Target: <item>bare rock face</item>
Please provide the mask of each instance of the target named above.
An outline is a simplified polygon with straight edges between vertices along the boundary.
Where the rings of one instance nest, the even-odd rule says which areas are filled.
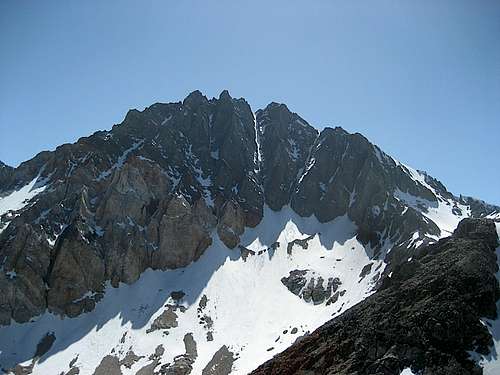
[[[307,249],[309,245],[309,241],[313,239],[315,235],[311,235],[303,239],[295,239],[291,241],[287,244],[287,254],[292,255],[294,246],[299,246],[303,249]]]
[[[341,283],[339,279],[331,277],[329,277],[325,287],[324,283],[325,281],[321,276],[316,278],[311,278],[302,293],[302,298],[307,302],[312,301],[315,305],[320,304],[324,302],[332,296],[332,294],[336,292],[338,288]]]
[[[479,220],[470,218],[466,218],[461,221],[458,226],[454,233],[454,238],[460,238],[470,240],[476,240],[484,242],[490,247],[495,248],[498,244],[498,236],[496,232],[494,222],[491,220]]]
[[[182,267],[187,265],[192,261],[198,259],[203,252],[212,242],[211,238],[208,231],[215,223],[215,217],[211,216],[206,205],[201,201],[192,208],[183,196],[174,196],[168,204],[159,222],[159,248],[152,255],[152,261],[153,267],[162,269]],[[208,223],[203,220],[208,218]]]
[[[245,226],[254,226],[262,219],[263,195],[258,176],[258,161],[254,119],[251,109],[243,99],[233,99],[226,91],[217,99],[209,100],[196,90],[181,103],[155,104],[142,112],[130,110],[122,123],[108,132],[98,132],[71,145],[63,145],[54,152],[44,152],[15,169],[1,165],[0,196],[7,195],[35,179],[48,188],[15,214],[9,213],[0,216],[0,260],[3,267],[0,273],[0,287],[5,293],[0,294],[0,324],[9,324],[11,317],[18,321],[26,321],[48,308],[55,312],[72,316],[91,309],[101,296],[106,280],[116,287],[120,282],[134,283],[146,268],[163,269],[183,267],[197,259],[212,242],[211,233],[216,227],[228,246],[235,247]]]
[[[305,276],[308,271],[306,270],[292,270],[287,277],[282,277],[281,281],[287,288],[291,292],[296,295],[299,295],[302,290],[307,284],[307,279]]]
[[[378,233],[387,228],[392,229],[387,235],[395,240],[399,235],[408,236],[420,228],[428,234],[439,235],[439,229],[434,223],[425,221],[413,208],[409,209],[394,196],[399,191],[419,197],[431,204],[437,203],[438,199],[427,187],[415,183],[406,167],[396,162],[360,134],[350,134],[341,128],[326,128],[320,133],[297,115],[289,111],[285,105],[273,103],[263,110],[257,112],[258,139],[260,143],[261,172],[266,202],[272,209],[278,210],[288,203],[301,216],[315,216],[320,222],[327,222],[345,214],[359,226],[358,238],[365,243],[369,243],[376,249],[381,239]],[[439,182],[428,177],[427,181],[445,196],[451,195]],[[406,220],[401,220],[401,215],[407,215]]]
[[[16,236],[12,237],[5,248],[3,268],[4,272],[0,272],[0,324],[9,324],[11,318],[19,322],[26,322],[32,317],[38,315],[44,311],[46,290],[44,278],[49,267],[50,259],[50,250],[45,237],[37,233],[31,225],[25,224],[19,228]]]
[[[257,111],[256,117],[260,147],[260,151],[262,175],[266,204],[274,210],[278,210],[290,202],[291,197],[299,181],[298,180],[303,173],[314,142],[318,135],[318,131],[296,114],[291,112],[284,104],[271,103],[263,110]]]
[[[178,316],[175,312],[173,307],[169,306],[162,314],[155,319],[151,326],[147,331],[147,333],[153,332],[157,330],[162,330],[167,329],[174,328],[178,326],[177,320]]]
[[[292,293],[303,299],[307,302],[311,302],[316,305],[324,302],[330,299],[337,291],[340,285],[342,284],[339,278],[333,277],[328,278],[327,282],[320,276],[308,276],[309,270],[292,270],[287,277],[283,277],[281,280],[282,284]]]
[[[95,370],[93,375],[122,375],[122,370],[121,372],[119,360],[116,356],[109,355],[105,357],[104,357],[99,365]]]
[[[99,247],[94,243],[92,238],[87,233],[83,232],[82,227],[79,222],[76,222],[66,229],[58,245],[57,253],[54,259],[48,282],[50,288],[47,295],[47,304],[49,309],[58,313],[64,313],[70,316],[75,316],[84,311],[88,311],[93,309],[93,304],[90,299],[80,299],[88,292],[102,292],[105,270],[104,262],[98,251]],[[85,304],[90,302],[90,306]]]
[[[237,203],[230,201],[224,205],[223,209],[223,213],[217,227],[217,232],[221,240],[228,248],[232,249],[236,247],[240,240],[239,236],[243,234],[244,229],[245,225],[245,219],[244,212]]]
[[[101,237],[102,242],[109,244],[104,255],[106,266],[106,273],[105,278],[111,280],[113,285],[117,286],[119,281],[130,283],[134,282],[146,268],[151,267],[151,259],[150,255],[154,247],[158,245],[157,227],[159,222],[153,218],[153,209],[157,208],[160,197],[166,192],[171,191],[172,187],[167,177],[163,175],[160,168],[138,158],[131,158],[129,163],[125,164],[122,169],[116,172],[100,203],[96,205],[95,214],[95,223],[99,222],[98,233]],[[148,229],[155,232],[154,238],[147,237]]]
[[[398,191],[404,191],[432,202],[437,202],[437,197],[423,185],[418,185],[409,177],[409,172],[359,134],[350,134],[338,127],[334,129],[325,128],[315,141],[305,171],[301,177],[291,201],[292,208],[302,216],[309,216],[313,214],[323,223],[343,215],[348,215],[359,227],[359,238],[365,243],[369,243],[376,248],[380,240],[378,233],[384,230],[394,228],[391,224],[397,222],[398,230],[388,233],[389,237],[396,237],[401,234],[401,214],[409,216],[404,222],[408,228],[404,232],[405,238],[419,228],[425,228],[425,232],[436,235],[440,233],[435,223],[428,223],[418,215],[411,216],[415,210],[404,206],[393,194]]]
[[[167,375],[187,375],[191,373],[192,369],[192,365],[197,357],[197,345],[191,333],[189,333],[184,336],[185,353],[174,358],[174,362],[172,364],[168,365],[163,368],[161,373]]]
[[[14,170],[14,168],[7,165],[1,161],[0,162],[0,186],[2,186],[6,184],[6,183],[10,178]]]
[[[223,345],[215,354],[203,370],[201,375],[228,375],[231,373],[233,364],[235,360],[234,355],[227,347],[226,345]]]

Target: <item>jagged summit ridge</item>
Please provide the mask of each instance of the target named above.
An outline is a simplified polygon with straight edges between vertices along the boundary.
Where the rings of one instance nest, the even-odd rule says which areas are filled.
[[[415,265],[431,263],[448,244],[475,242],[494,244],[489,221],[480,226],[462,219],[470,217],[497,217],[499,209],[480,201],[452,195],[441,182],[392,158],[358,132],[351,134],[340,127],[318,130],[284,104],[272,103],[255,113],[244,99],[232,98],[227,90],[211,100],[196,90],[181,102],[153,104],[142,111],[130,110],[121,124],[42,154],[7,172],[0,183],[0,326],[0,366],[6,373],[98,373],[113,371],[124,374],[164,373],[203,374],[245,374],[291,345],[299,335],[305,335],[369,297],[387,290],[405,278]],[[474,315],[474,336],[484,345],[488,337]],[[493,317],[490,292],[487,307],[474,312]],[[469,255],[452,251],[457,268]],[[491,281],[491,263],[481,277]],[[367,321],[380,321],[377,308]],[[427,274],[439,278],[439,264]],[[391,299],[375,306],[397,306]],[[414,365],[404,357],[396,365]],[[380,346],[372,356],[387,352]],[[441,239],[456,231],[453,239]]]
[[[58,313],[73,316],[92,309],[101,297],[106,280],[117,286],[119,282],[133,283],[146,268],[169,269],[183,267],[199,258],[212,243],[214,231],[227,247],[236,248],[244,231],[255,226],[262,220],[265,205],[276,211],[288,206],[302,217],[314,216],[322,223],[344,216],[356,223],[358,240],[372,248],[376,257],[387,245],[409,247],[434,241],[452,231],[461,218],[470,215],[470,206],[448,193],[441,183],[394,160],[360,134],[351,134],[340,128],[317,130],[283,104],[273,103],[254,113],[245,99],[235,99],[225,90],[216,98],[208,99],[199,91],[194,91],[181,102],[153,105],[142,111],[130,110],[121,124],[59,147],[54,152],[42,152],[0,178],[0,204],[5,206],[0,217],[0,289],[7,291],[0,298],[0,322],[25,321],[47,309]],[[483,215],[491,214],[485,206]]]

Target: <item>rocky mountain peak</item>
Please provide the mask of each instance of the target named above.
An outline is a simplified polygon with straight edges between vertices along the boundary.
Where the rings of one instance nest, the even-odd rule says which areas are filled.
[[[183,105],[191,108],[195,110],[199,107],[204,104],[208,104],[208,99],[198,90],[196,90],[192,92],[183,100]]]
[[[0,212],[0,258],[3,262],[0,286],[9,292],[0,297],[0,323],[24,321],[46,309],[73,316],[94,306],[108,279],[113,285],[135,282],[146,268],[167,269],[182,267],[199,258],[214,240],[214,234],[229,248],[237,248],[246,229],[260,224],[267,206],[275,211],[288,207],[302,217],[316,217],[322,224],[343,217],[355,223],[358,239],[380,257],[388,245],[417,248],[417,244],[431,242],[445,235],[435,210],[446,210],[456,221],[470,214],[468,201],[456,199],[437,181],[394,160],[360,134],[351,134],[339,127],[319,131],[285,105],[274,102],[254,114],[245,99],[233,99],[225,89],[218,98],[208,99],[199,91],[194,91],[181,102],[154,104],[142,111],[130,110],[121,124],[57,148],[54,152],[44,152],[15,168],[4,167],[0,171],[0,197],[20,197]],[[473,203],[473,211],[487,215],[494,211],[479,203]],[[14,281],[4,275],[16,271],[18,276]],[[400,257],[391,255],[395,263]]]
[[[224,102],[231,101],[232,99],[231,94],[230,96],[228,89],[227,91],[226,89],[222,91],[219,96],[219,100]]]

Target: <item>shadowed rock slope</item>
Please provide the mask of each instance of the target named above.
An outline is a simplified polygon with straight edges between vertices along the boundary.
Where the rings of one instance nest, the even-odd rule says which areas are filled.
[[[493,340],[480,318],[496,318],[496,302],[500,295],[496,274],[497,268],[495,249],[499,244],[493,221],[485,219],[463,219],[451,237],[445,238],[434,244],[420,248],[411,261],[395,267],[391,274],[385,277],[378,292],[318,329],[311,334],[299,339],[295,344],[254,371],[252,375],[325,374],[344,374],[399,375],[402,369],[411,367],[414,372],[423,375],[434,375],[481,374],[482,370],[470,358],[468,352],[488,353]]]

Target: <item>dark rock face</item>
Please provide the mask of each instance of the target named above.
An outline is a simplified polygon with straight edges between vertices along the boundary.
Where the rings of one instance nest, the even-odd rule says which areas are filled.
[[[102,281],[104,280],[105,268],[103,259],[99,255],[100,246],[87,238],[78,222],[65,231],[58,245],[51,269],[48,281],[50,288],[47,293],[47,304],[50,309],[56,312],[65,313],[71,316],[77,316],[82,309],[87,311],[92,310],[93,306],[92,304],[89,309],[85,309],[85,303],[91,301],[91,299],[84,298],[80,300],[81,297],[86,295],[87,291],[98,291],[102,290]],[[68,302],[74,302],[69,305]]]
[[[179,291],[175,291],[171,292],[170,296],[173,300],[177,302],[181,300],[185,295],[185,293],[181,290]]]
[[[495,228],[494,222],[490,220],[479,220],[468,218],[461,220],[458,226],[454,233],[454,237],[459,238],[471,240],[479,240],[484,242],[491,247],[494,248],[498,245],[498,237]]]
[[[335,293],[341,284],[340,279],[332,277],[328,278],[326,288],[324,284],[324,280],[321,276],[317,278],[311,278],[303,291],[302,296],[305,301],[308,302],[312,301],[314,304],[318,304],[322,303],[332,296],[332,293]]]
[[[170,365],[162,366],[160,373],[167,375],[187,375],[191,373],[192,369],[192,365],[197,357],[197,346],[192,334],[188,332],[184,337],[185,354],[180,355],[174,358],[174,363]]]
[[[197,309],[197,316],[199,320],[199,324],[203,326],[206,331],[206,337],[207,341],[212,341],[214,340],[213,331],[213,321],[211,317],[205,313],[205,310],[207,306],[208,300],[207,296],[203,295],[200,300],[199,305]]]
[[[120,362],[120,366],[124,366],[126,368],[130,369],[134,363],[145,357],[143,356],[139,356],[135,354],[132,350],[129,350],[125,356]]]
[[[468,351],[487,353],[492,342],[488,330],[480,321],[481,317],[496,318],[496,302],[500,296],[500,291],[495,274],[497,270],[495,250],[498,240],[493,222],[485,219],[467,219],[462,221],[452,237],[445,238],[434,244],[422,248],[420,253],[411,261],[396,267],[391,276],[386,275],[380,288],[376,293],[299,341],[257,369],[251,374],[372,374],[397,375],[403,368],[410,367],[417,373],[425,375],[446,374],[481,374],[481,369],[469,358]]]
[[[41,236],[34,230],[32,226],[26,224],[19,228],[17,235],[10,242],[8,248],[2,247],[2,251],[9,252],[6,258],[4,254],[4,273],[0,273],[0,308],[0,323],[10,323],[11,316],[14,320],[23,322],[29,320],[32,316],[40,314],[45,310],[46,302],[46,294],[44,282],[44,276],[49,268],[50,260],[50,249],[43,236]]]
[[[394,191],[400,191],[426,200],[432,203],[437,203],[438,199],[426,186],[416,183],[411,177],[411,172],[404,166],[396,162],[360,134],[350,134],[341,128],[326,128],[320,133],[296,114],[289,111],[285,105],[272,103],[266,109],[258,111],[256,115],[261,161],[261,174],[266,204],[276,211],[288,203],[301,216],[315,215],[322,223],[347,214],[359,227],[359,239],[376,247],[380,242],[380,233],[389,228],[387,236],[395,241],[400,235],[405,237],[420,229],[432,235],[438,235],[440,231],[434,223],[425,221],[413,208],[409,209],[394,196]],[[452,195],[437,180],[427,177],[428,181],[447,197]]]
[[[179,316],[175,313],[175,309],[170,305],[163,313],[154,320],[150,328],[145,332],[149,333],[158,330],[163,330],[178,327],[177,317]]]
[[[308,302],[312,302],[316,305],[324,302],[330,298],[338,289],[342,283],[337,277],[329,277],[325,287],[325,280],[320,276],[316,277],[316,276],[307,277],[308,271],[306,270],[294,270],[289,273],[289,276],[281,278],[281,282],[286,286],[289,291]]]
[[[217,228],[217,232],[219,237],[226,246],[232,249],[238,245],[239,241],[239,236],[243,234],[245,226],[245,222],[244,213],[241,208],[238,204],[232,201],[228,201],[222,208],[222,216],[218,224]]]
[[[15,169],[11,167],[0,161],[0,186],[3,186],[10,178],[14,170]]]
[[[226,91],[217,99],[209,100],[198,92],[193,92],[182,103],[156,104],[141,112],[130,110],[123,122],[108,132],[98,132],[71,145],[60,146],[53,152],[44,152],[15,169],[0,165],[0,196],[5,196],[27,184],[38,176],[38,184],[47,188],[15,215],[6,214],[0,216],[0,261],[2,265],[0,278],[0,324],[8,324],[12,318],[23,323],[48,308],[52,311],[72,316],[92,309],[102,294],[105,281],[110,280],[114,287],[120,282],[133,283],[146,268],[162,269],[183,267],[196,260],[212,242],[211,233],[215,228],[228,248],[236,246],[245,226],[254,226],[261,220],[264,200],[257,174],[258,166],[254,119],[251,109],[243,99],[232,99]]]
[[[161,357],[164,353],[165,351],[164,346],[160,344],[155,348],[155,352],[151,354],[148,358],[151,362],[144,366],[138,371],[137,371],[136,375],[155,375],[155,369],[160,363]]]
[[[306,270],[294,270],[289,273],[289,276],[281,278],[281,281],[287,288],[290,292],[298,296],[307,283],[307,279],[305,276],[308,271]]]
[[[226,90],[218,98],[208,99],[196,90],[181,102],[153,105],[142,111],[130,110],[121,124],[108,131],[100,131],[73,144],[62,145],[52,152],[42,152],[14,169],[0,162],[0,198],[31,184],[39,193],[11,212],[0,213],[0,324],[9,324],[11,320],[25,322],[48,309],[59,314],[74,316],[92,309],[102,296],[107,280],[116,288],[120,282],[134,283],[146,268],[171,269],[185,266],[198,259],[213,242],[214,232],[228,248],[236,248],[245,229],[257,225],[262,219],[264,204],[275,210],[289,204],[300,216],[315,215],[322,223],[346,214],[358,227],[358,238],[378,252],[385,240],[401,246],[417,231],[424,236],[439,235],[440,229],[415,208],[406,206],[396,195],[402,193],[418,197],[430,205],[452,195],[437,181],[426,175],[425,181],[437,194],[411,177],[411,171],[388,156],[359,134],[350,134],[339,128],[326,128],[320,133],[283,104],[273,103],[254,114],[245,99],[233,99]],[[483,216],[500,209],[474,201],[474,211]],[[242,249],[242,256],[253,255]]]
[[[234,355],[227,347],[226,345],[223,345],[215,354],[203,370],[201,375],[229,375],[231,372],[233,364],[235,360]]]
[[[158,225],[159,248],[152,253],[152,258],[153,268],[158,268],[162,269],[182,267],[188,265],[192,260],[197,260],[203,252],[212,242],[209,232],[209,228],[213,227],[215,220],[205,204],[203,200],[198,200],[192,207],[185,198],[180,195],[171,199]]]
[[[122,370],[121,372],[119,360],[116,356],[108,355],[104,357],[99,365],[96,369],[93,375],[122,375]]]
[[[401,191],[437,203],[437,197],[425,186],[416,184],[406,169],[381,151],[360,134],[350,134],[338,127],[334,129],[325,128],[315,141],[303,174],[299,178],[296,189],[291,199],[291,207],[302,216],[309,216],[313,214],[323,223],[343,215],[348,215],[359,227],[359,239],[365,243],[369,243],[376,248],[381,240],[380,233],[387,229],[387,237],[394,239],[401,235],[407,237],[418,228],[430,234],[438,235],[440,231],[434,223],[425,221],[413,208],[408,209],[395,197],[394,192]]]
[[[309,245],[308,246],[309,241],[313,239],[315,235],[311,235],[303,239],[295,239],[287,244],[287,254],[292,255],[293,248],[295,245],[299,246],[303,249],[307,249]]]
[[[373,264],[374,263],[370,263],[366,265],[365,265],[360,273],[359,277],[361,281],[367,275],[371,272],[371,271]]]
[[[261,170],[266,203],[272,210],[278,210],[290,202],[291,197],[300,176],[303,172],[314,142],[318,135],[318,131],[311,126],[297,114],[290,112],[284,104],[271,103],[263,110],[257,111],[256,118],[260,148]]]
[[[240,252],[242,257],[245,262],[249,256],[252,256],[256,254],[255,251],[249,249],[243,246],[239,245]]]
[[[9,369],[2,369],[6,374],[21,375],[27,375],[32,374],[35,365],[43,355],[49,351],[56,340],[56,337],[53,332],[47,332],[46,336],[43,336],[37,345],[36,349],[30,364],[25,366],[18,364],[13,368]],[[80,373],[75,371],[80,370],[76,369],[71,373],[74,375]]]
[[[37,346],[34,357],[37,358],[41,357],[49,351],[56,339],[55,335],[52,333],[47,333],[40,341]]]

